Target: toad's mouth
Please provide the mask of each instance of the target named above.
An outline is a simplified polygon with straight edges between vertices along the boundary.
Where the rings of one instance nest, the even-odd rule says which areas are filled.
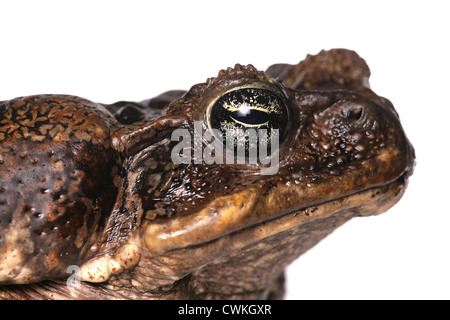
[[[223,198],[216,199],[211,206],[201,211],[193,217],[182,217],[173,220],[168,224],[153,224],[144,225],[142,237],[145,245],[151,252],[158,253],[179,251],[177,249],[201,247],[203,251],[207,250],[211,259],[246,246],[271,236],[308,223],[325,220],[331,217],[342,216],[343,223],[353,217],[375,215],[383,213],[398,202],[405,192],[412,169],[408,169],[398,178],[387,183],[348,193],[339,197],[329,198],[323,201],[311,202],[306,206],[275,211],[271,214],[266,213],[274,207],[269,195],[263,204],[258,200],[256,190],[245,190],[239,193]],[[262,205],[266,210],[261,209]]]

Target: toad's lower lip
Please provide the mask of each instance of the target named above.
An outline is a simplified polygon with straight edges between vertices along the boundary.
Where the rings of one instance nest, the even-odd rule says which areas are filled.
[[[320,220],[325,223],[330,218],[342,217],[342,223],[356,216],[367,216],[383,213],[398,202],[406,189],[409,173],[405,173],[399,178],[387,184],[366,189],[335,199],[314,204],[307,207],[286,212],[248,224],[243,228],[232,230],[230,232],[213,237],[214,230],[212,226],[216,223],[220,225],[222,217],[215,210],[211,210],[203,215],[198,216],[195,226],[196,230],[191,229],[187,226],[181,227],[183,221],[176,221],[174,225],[169,226],[165,225],[151,224],[144,226],[144,241],[148,249],[153,252],[167,252],[179,249],[201,247],[204,251],[206,246],[211,246],[211,258],[261,240],[267,237],[310,222]],[[210,228],[211,238],[198,230],[207,230]],[[243,217],[238,213],[231,216],[238,221]],[[238,201],[236,198],[227,201]],[[227,218],[231,215],[224,214]],[[335,229],[337,225],[331,231]]]
[[[243,254],[245,256],[256,250],[256,252],[262,250],[261,254],[267,250],[279,250],[289,254],[290,260],[275,263],[289,263],[311,248],[335,229],[353,217],[378,214],[387,210],[397,202],[403,195],[407,185],[407,175],[385,185],[371,188],[337,199],[294,211],[263,221],[254,224],[208,241],[200,241],[186,245],[187,242],[172,243],[165,252],[146,252],[150,256],[154,255],[158,256],[163,255],[170,265],[177,264],[179,276],[186,276],[193,267],[202,267],[212,263],[220,263],[226,261],[228,256],[233,255],[239,256]]]
[[[253,236],[246,235],[245,238],[253,238],[254,242],[276,234],[281,233],[292,228],[315,221],[321,220],[323,226],[327,226],[327,219],[333,220],[334,224],[330,230],[330,232],[337,228],[338,226],[354,217],[377,215],[385,212],[399,201],[405,192],[408,181],[402,177],[392,182],[382,186],[369,188],[343,197],[314,205],[298,210],[280,216],[249,227],[240,231],[244,233],[252,233]],[[339,223],[335,221],[341,220]]]

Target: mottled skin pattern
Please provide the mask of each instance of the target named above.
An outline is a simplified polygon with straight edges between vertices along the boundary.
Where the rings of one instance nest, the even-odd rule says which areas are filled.
[[[35,96],[8,101],[0,106],[1,113],[0,143],[1,176],[0,189],[1,230],[0,245],[2,252],[2,261],[16,258],[17,247],[23,248],[23,264],[36,267],[40,271],[23,274],[21,266],[16,267],[11,274],[15,282],[33,282],[48,278],[64,276],[64,267],[68,264],[80,264],[88,255],[90,246],[99,241],[98,237],[105,227],[107,218],[111,213],[117,188],[114,184],[113,173],[118,171],[118,158],[111,147],[110,128],[115,121],[110,115],[90,102],[80,98],[55,96]]]
[[[249,65],[222,70],[217,77],[192,87],[189,91],[170,91],[155,98],[138,103],[122,101],[111,105],[103,105],[73,96],[45,95],[20,98],[0,103],[0,297],[6,299],[168,299],[185,298],[202,299],[223,298],[232,299],[279,298],[283,296],[284,270],[286,266],[336,228],[353,217],[382,213],[397,202],[403,194],[414,165],[414,151],[404,133],[392,104],[372,91],[368,82],[370,72],[365,62],[353,51],[336,49],[309,56],[297,65],[277,64],[262,72]],[[177,142],[170,139],[173,130],[183,128],[194,134],[194,121],[203,119],[208,103],[231,88],[250,83],[270,83],[288,96],[291,116],[287,136],[280,146],[280,170],[274,175],[259,175],[259,165],[176,164],[170,160],[171,151]],[[68,266],[80,266],[78,277],[82,280],[76,288],[67,285]]]

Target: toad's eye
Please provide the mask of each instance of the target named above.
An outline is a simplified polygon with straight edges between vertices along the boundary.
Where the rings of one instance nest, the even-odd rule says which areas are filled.
[[[238,131],[249,131],[249,129],[255,130],[258,137],[262,137],[257,132],[263,129],[270,134],[275,129],[278,134],[279,144],[286,137],[289,120],[289,112],[285,96],[275,88],[253,86],[249,85],[248,86],[235,88],[223,95],[218,99],[208,108],[206,116],[207,125],[211,129],[218,129],[224,138],[234,134]],[[247,135],[246,142],[248,149],[248,137]],[[240,142],[236,141],[235,146]]]

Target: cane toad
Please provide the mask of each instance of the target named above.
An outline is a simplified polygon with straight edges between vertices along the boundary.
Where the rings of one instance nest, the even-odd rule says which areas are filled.
[[[279,298],[283,296],[283,271],[288,264],[352,217],[383,213],[402,197],[414,165],[414,151],[405,134],[391,102],[373,92],[369,86],[369,67],[354,51],[335,49],[309,56],[297,65],[275,64],[262,73],[253,67],[240,65],[220,71],[218,75],[192,87],[189,91],[169,91],[155,98],[140,102],[95,103],[79,97],[63,95],[39,95],[18,98],[0,103],[0,297],[4,299],[234,299]],[[224,143],[222,149],[217,143],[208,162],[202,157],[211,140],[217,141],[231,129],[268,129],[276,141],[267,157],[277,157],[277,162],[239,161]],[[234,139],[231,145],[250,153],[252,140],[248,136]],[[267,136],[258,136],[259,142],[272,140]]]

